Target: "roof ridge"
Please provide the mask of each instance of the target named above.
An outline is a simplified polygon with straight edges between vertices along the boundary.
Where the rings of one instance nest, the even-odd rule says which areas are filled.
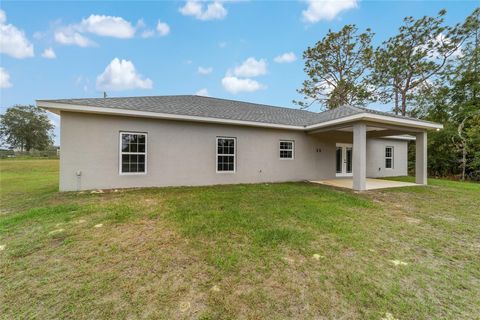
[[[338,110],[342,108],[346,108],[353,109],[355,111],[361,111],[361,109],[357,107],[350,105],[345,104],[340,106],[339,106],[335,108],[329,109],[321,112],[318,114],[323,114],[333,112],[335,111],[338,112]]]
[[[392,112],[379,110],[367,108],[365,107],[355,107],[357,108],[364,111],[372,113],[382,114],[394,117],[396,117],[410,119],[421,120],[413,117],[396,114],[395,114]]]
[[[222,98],[205,96],[195,95],[189,95],[191,96],[208,99],[219,100],[234,102],[245,103],[263,107],[267,107],[274,108],[292,110],[299,111],[307,113],[314,114],[318,115],[319,114],[323,112],[315,112],[302,109],[300,109],[292,108],[284,106],[278,106],[260,103],[238,100]]]
[[[94,99],[95,100],[102,101],[114,99],[121,99],[144,98],[154,98],[177,97],[193,97],[205,99],[218,100],[233,102],[243,103],[257,106],[262,107],[266,107],[279,109],[299,111],[307,114],[318,115],[324,112],[315,112],[307,110],[294,108],[283,106],[278,106],[260,103],[251,102],[247,101],[223,98],[204,96],[193,94],[187,95],[189,94],[181,94],[179,95],[162,95],[140,96],[113,97],[100,97],[90,98],[86,97],[82,98],[53,99],[37,99],[38,101],[59,100],[90,100]]]

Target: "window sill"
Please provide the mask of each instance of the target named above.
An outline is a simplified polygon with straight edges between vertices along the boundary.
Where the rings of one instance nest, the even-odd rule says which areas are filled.
[[[143,173],[119,173],[120,176],[133,176],[144,175],[148,174],[145,172],[141,172]]]

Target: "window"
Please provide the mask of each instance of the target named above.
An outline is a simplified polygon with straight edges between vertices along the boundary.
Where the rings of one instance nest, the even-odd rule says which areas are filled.
[[[385,168],[389,169],[393,169],[393,164],[394,148],[391,146],[387,146],[385,149]]]
[[[146,173],[146,151],[147,135],[144,133],[140,133],[120,132],[120,174],[141,174]]]
[[[235,172],[235,156],[236,138],[217,137],[217,156],[216,154],[217,162],[217,172]]]
[[[294,155],[294,141],[280,141],[280,159],[293,159]]]

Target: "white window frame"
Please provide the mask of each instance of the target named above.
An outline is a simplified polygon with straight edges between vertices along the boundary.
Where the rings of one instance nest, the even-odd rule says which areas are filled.
[[[389,169],[390,170],[394,169],[394,147],[392,146],[386,146],[385,148],[385,152],[384,156],[385,160],[384,161],[385,169]],[[389,147],[391,149],[391,153],[390,157],[387,157],[386,152]],[[386,165],[387,159],[390,159],[391,161],[391,167],[387,167]]]
[[[236,173],[236,169],[237,165],[236,162],[237,156],[236,158],[237,146],[237,138],[235,137],[217,136],[215,142],[215,165],[216,173],[225,174],[232,174]],[[219,154],[218,151],[218,140],[220,139],[233,139],[234,141],[234,153],[232,154]],[[218,157],[221,156],[233,156],[234,160],[233,162],[234,166],[233,171],[219,171],[218,168]]]
[[[119,131],[119,164],[118,162],[119,170],[119,175],[146,175],[148,166],[147,160],[148,156],[147,157],[148,151],[148,133],[144,132]],[[145,157],[145,168],[144,172],[122,172],[122,156],[123,154],[142,155],[146,156]],[[144,135],[145,137],[145,152],[123,152],[122,149],[122,137],[124,134],[139,135]]]
[[[353,146],[352,144],[342,143],[336,143],[336,151],[338,147],[341,150],[340,154],[341,164],[341,171],[339,172],[336,171],[336,163],[335,166],[335,176],[338,177],[352,177],[353,175]],[[352,172],[347,172],[347,161],[348,163],[347,156],[347,150],[351,148],[352,156],[352,164],[351,162],[352,168]],[[335,152],[335,156],[336,158],[336,154]]]
[[[295,156],[295,141],[293,140],[280,140],[279,143],[279,148],[278,155],[280,160],[294,160]],[[292,151],[292,157],[290,158],[282,158],[280,154],[281,154],[281,151]],[[288,142],[292,143],[292,149],[281,149],[281,143],[283,142]]]

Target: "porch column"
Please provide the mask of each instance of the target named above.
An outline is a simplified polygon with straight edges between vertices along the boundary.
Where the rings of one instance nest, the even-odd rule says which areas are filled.
[[[359,191],[366,190],[366,124],[362,123],[357,123],[353,125],[353,189]]]
[[[415,179],[417,184],[427,185],[427,132],[416,133],[416,143],[415,166]]]

